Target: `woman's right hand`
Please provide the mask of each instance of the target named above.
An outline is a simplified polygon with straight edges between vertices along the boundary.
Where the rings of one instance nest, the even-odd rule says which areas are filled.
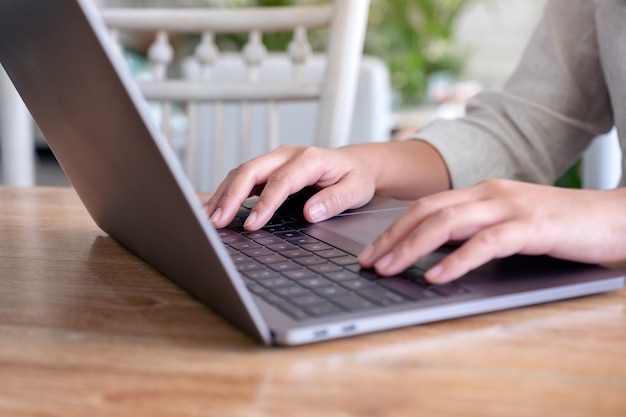
[[[246,230],[257,230],[264,226],[287,197],[307,186],[315,186],[321,190],[307,200],[303,208],[303,214],[306,220],[313,223],[328,219],[348,209],[360,207],[370,201],[375,192],[377,171],[367,159],[361,157],[362,153],[351,151],[351,147],[332,149],[284,145],[269,153],[246,162],[230,172],[214,194],[205,205],[205,209],[213,224],[217,228],[225,227],[231,222],[242,204],[246,199],[262,190],[244,225]]]

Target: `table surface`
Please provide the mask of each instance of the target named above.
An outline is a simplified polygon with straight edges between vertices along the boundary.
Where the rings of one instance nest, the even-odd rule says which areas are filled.
[[[266,348],[249,339],[112,240],[94,224],[71,188],[0,188],[0,415],[7,416],[352,416],[449,416],[626,416],[626,290],[535,306],[447,321],[294,348]]]

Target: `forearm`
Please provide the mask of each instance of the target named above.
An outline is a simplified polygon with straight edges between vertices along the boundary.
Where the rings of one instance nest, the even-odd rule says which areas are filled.
[[[437,150],[427,143],[417,140],[408,141],[353,145],[339,149],[362,159],[367,166],[374,172],[376,193],[396,198],[409,200],[450,189],[450,179],[447,167]]]

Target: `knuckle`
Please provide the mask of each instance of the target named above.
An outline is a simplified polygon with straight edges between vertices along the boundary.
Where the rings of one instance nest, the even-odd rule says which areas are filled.
[[[298,149],[298,146],[290,144],[281,144],[276,148],[274,152],[283,153],[291,153]]]
[[[476,243],[483,247],[489,248],[490,247],[495,247],[501,243],[502,237],[502,233],[500,229],[492,228],[485,230],[476,236]]]
[[[433,214],[432,218],[439,223],[448,223],[455,219],[459,215],[457,207],[452,206],[448,206],[442,208],[438,210]]]
[[[407,212],[414,217],[419,216],[424,214],[422,213],[430,213],[433,209],[432,199],[429,197],[424,197],[420,199],[413,202],[410,208]]]
[[[342,193],[334,193],[331,197],[329,202],[333,207],[336,211],[342,211],[347,208],[349,199],[347,195]]]
[[[503,179],[491,178],[492,179],[487,179],[480,182],[478,186],[484,189],[491,194],[495,194],[506,193],[514,189],[514,184],[512,181]]]
[[[307,160],[318,161],[320,157],[321,149],[321,148],[310,146],[306,147],[302,147],[298,149],[299,156],[304,159]]]
[[[239,177],[241,176],[246,177],[250,177],[254,175],[255,169],[255,165],[254,160],[249,160],[244,162],[237,167],[231,170],[228,175],[230,177]]]
[[[281,189],[289,185],[290,181],[289,179],[290,175],[288,173],[281,171],[277,171],[268,178],[267,183],[268,186],[281,188]]]

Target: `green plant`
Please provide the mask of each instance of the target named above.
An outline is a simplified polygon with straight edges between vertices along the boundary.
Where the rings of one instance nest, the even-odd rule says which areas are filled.
[[[392,87],[399,93],[402,105],[412,105],[424,101],[428,77],[435,72],[445,72],[454,76],[460,74],[467,55],[454,41],[454,29],[459,16],[465,7],[476,0],[373,0],[370,11],[370,17],[365,52],[380,57],[387,62],[390,70]]]
[[[582,188],[582,185],[581,160],[579,159],[560,177],[556,180],[555,185],[560,187],[571,188]]]

